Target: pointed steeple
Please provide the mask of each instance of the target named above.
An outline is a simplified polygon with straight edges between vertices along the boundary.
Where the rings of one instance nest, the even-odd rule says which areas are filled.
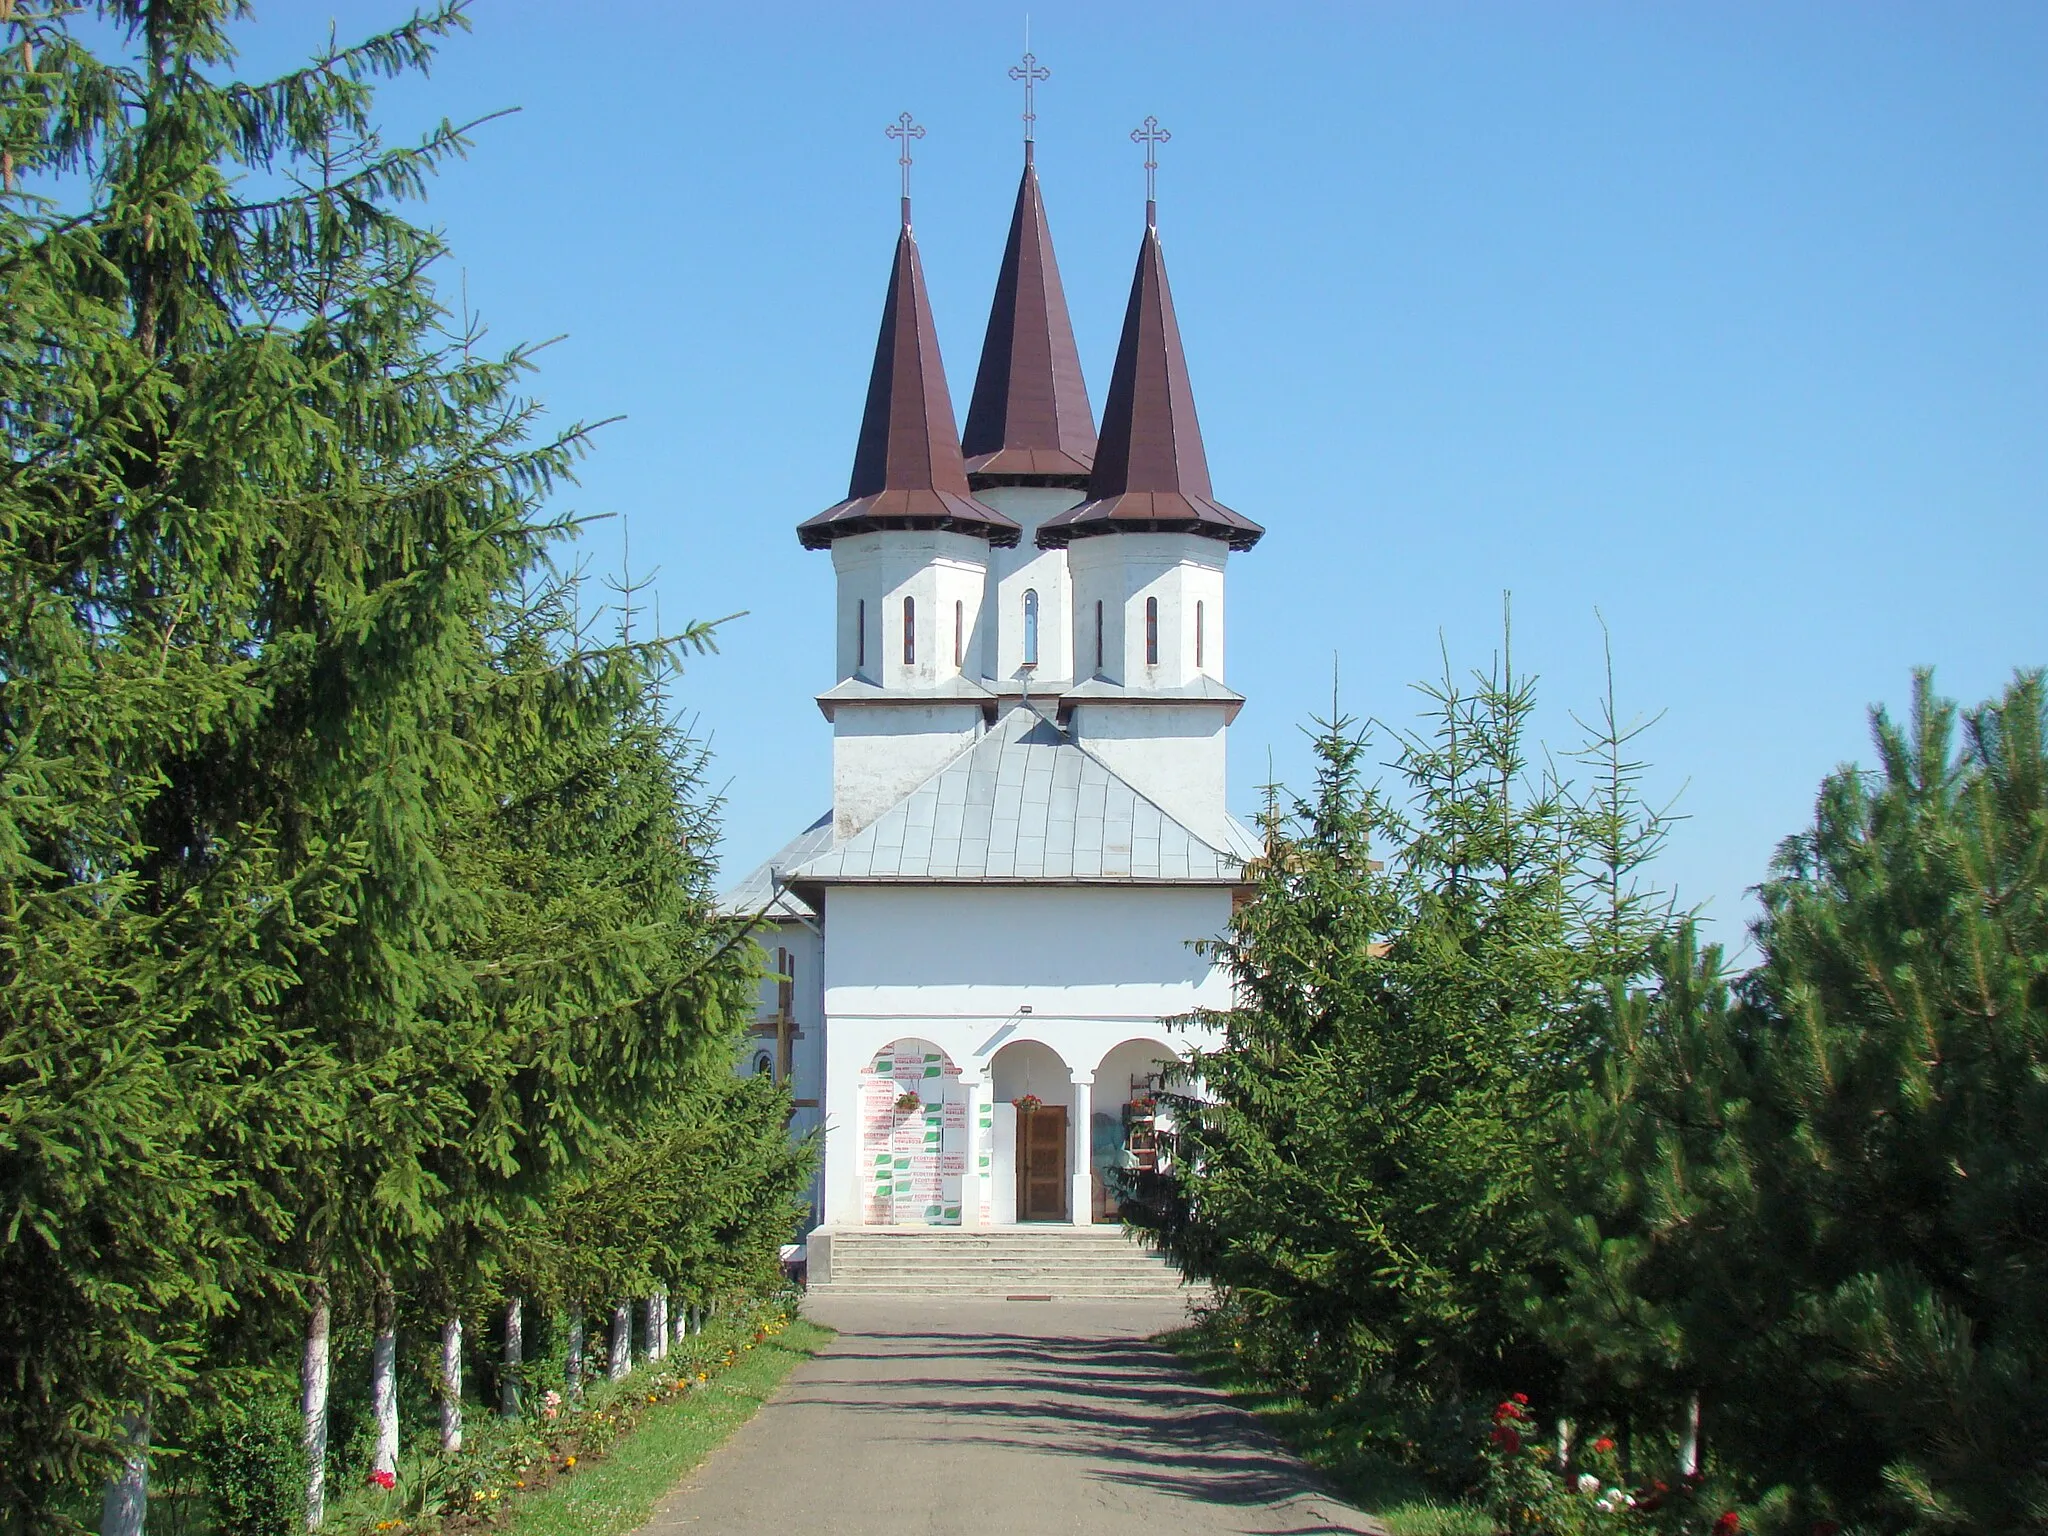
[[[838,538],[879,529],[945,529],[984,537],[997,546],[1015,545],[1020,535],[1019,524],[971,496],[906,196],[899,235],[847,498],[799,525],[799,539],[805,548],[825,548]]]
[[[1080,487],[1086,483],[1095,455],[1096,432],[1028,139],[1025,162],[963,436],[968,472],[976,486],[1019,484]]]
[[[1264,528],[1214,500],[1189,378],[1151,203],[1148,199],[1147,218],[1085,502],[1044,522],[1036,538],[1041,547],[1062,547],[1075,538],[1123,532],[1191,532],[1226,541],[1232,549],[1249,549],[1263,534]]]

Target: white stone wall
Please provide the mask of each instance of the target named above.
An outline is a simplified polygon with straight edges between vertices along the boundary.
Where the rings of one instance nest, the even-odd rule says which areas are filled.
[[[1079,538],[1066,551],[1073,589],[1073,654],[1081,678],[1095,675],[1095,603],[1103,603],[1103,677],[1131,688],[1176,688],[1206,677],[1220,683],[1225,679],[1224,574],[1228,551],[1224,542],[1190,534],[1129,533]],[[1158,602],[1158,663],[1148,664],[1146,601]],[[1201,631],[1200,666],[1196,663],[1198,610]]]
[[[1064,549],[1042,550],[1035,546],[1036,531],[1046,518],[1080,503],[1080,491],[1032,487],[995,487],[977,493],[978,499],[1016,520],[1024,530],[1016,548],[989,550],[987,611],[994,621],[985,626],[986,640],[982,661],[983,676],[1009,682],[1019,677],[1024,657],[1024,596],[1028,590],[1037,592],[1039,655],[1032,677],[1033,684],[1073,678],[1071,583]]]
[[[978,737],[984,727],[980,704],[969,702],[927,704],[890,702],[839,705],[835,710],[833,746],[833,800],[836,837],[848,838],[884,813]]]
[[[876,1052],[900,1038],[930,1040],[987,1092],[996,1053],[1015,1042],[1036,1041],[1055,1053],[1067,1071],[1070,1095],[1078,1075],[1086,1092],[1103,1060],[1129,1041],[1188,1043],[1190,1034],[1166,1031],[1160,1022],[1198,1007],[1223,1008],[1231,1002],[1227,976],[1192,949],[1190,941],[1219,934],[1228,920],[1232,896],[1225,887],[833,886],[827,897],[823,1008],[826,1020],[824,1221],[827,1226],[859,1224],[858,1074]],[[993,1175],[999,1193],[1014,1175],[1014,1165],[1000,1156]],[[1125,1084],[1109,1085],[1120,1104]]]
[[[837,677],[841,680],[858,676],[891,690],[931,689],[961,675],[977,676],[984,642],[981,629],[990,547],[980,538],[954,532],[888,530],[840,538],[830,547],[837,581]],[[912,601],[915,637],[912,663],[904,664],[904,599]],[[865,627],[864,661],[861,633]]]

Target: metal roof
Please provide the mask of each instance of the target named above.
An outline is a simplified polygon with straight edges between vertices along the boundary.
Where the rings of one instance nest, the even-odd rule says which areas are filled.
[[[1249,549],[1263,534],[1264,528],[1214,500],[1190,381],[1157,232],[1147,221],[1110,385],[1085,503],[1045,520],[1036,537],[1041,548],[1063,547],[1074,538],[1123,532],[1191,532],[1226,541],[1235,550]]]
[[[1086,484],[1097,444],[1094,423],[1036,173],[1028,150],[961,442],[972,484]]]
[[[831,846],[833,813],[828,810],[788,844],[753,870],[720,898],[719,909],[727,915],[750,916],[764,912],[772,918],[813,917],[814,909],[786,890],[777,891],[776,879],[790,869]]]
[[[799,525],[799,538],[805,548],[827,548],[837,538],[882,528],[937,528],[973,534],[1004,546],[1016,544],[1022,531],[1012,519],[974,499],[969,488],[920,259],[908,218],[899,235],[847,498]]]
[[[1238,827],[1240,849],[1221,850],[1171,817],[1035,710],[1024,706],[1013,709],[991,730],[868,827],[786,871],[785,878],[801,886],[849,882],[1067,882],[1233,884],[1256,843]]]

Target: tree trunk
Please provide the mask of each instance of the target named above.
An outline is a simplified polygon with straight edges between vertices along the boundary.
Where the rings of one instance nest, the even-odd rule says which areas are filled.
[[[579,1307],[571,1311],[567,1327],[567,1346],[565,1358],[565,1385],[570,1399],[580,1399],[583,1391],[583,1361],[585,1342],[585,1316]]]
[[[687,1335],[688,1319],[688,1306],[676,1308],[671,1318],[672,1338],[672,1349],[680,1350]]]
[[[1689,1398],[1679,1440],[1677,1470],[1681,1479],[1693,1479],[1699,1476],[1701,1465],[1700,1443],[1701,1437],[1701,1399],[1696,1391]]]
[[[462,1323],[459,1314],[453,1314],[443,1322],[441,1347],[441,1450],[445,1455],[460,1452],[463,1440],[462,1407]]]
[[[151,1422],[145,1409],[135,1409],[123,1416],[121,1438],[124,1443],[120,1472],[105,1484],[100,1525],[101,1536],[143,1536],[147,1509],[147,1479]]]
[[[655,1290],[648,1302],[648,1325],[646,1333],[649,1358],[658,1362],[667,1355],[667,1294],[665,1288]]]
[[[1573,1422],[1566,1417],[1559,1417],[1556,1422],[1556,1463],[1558,1472],[1569,1482],[1573,1480],[1574,1464],[1574,1442],[1575,1434]]]
[[[632,1311],[631,1302],[619,1302],[613,1310],[610,1345],[609,1373],[612,1380],[621,1380],[631,1371],[631,1333]]]
[[[372,1355],[372,1413],[376,1431],[373,1471],[397,1475],[399,1433],[395,1370],[396,1365],[395,1300],[388,1278],[379,1277],[374,1296],[374,1329]]]
[[[507,1419],[517,1417],[520,1410],[520,1377],[524,1361],[523,1338],[523,1306],[520,1298],[514,1297],[505,1302],[504,1331],[500,1387],[500,1413]]]
[[[306,1467],[305,1529],[317,1530],[324,1522],[325,1462],[327,1453],[331,1307],[330,1294],[324,1281],[316,1280],[312,1286],[302,1362],[301,1441]]]

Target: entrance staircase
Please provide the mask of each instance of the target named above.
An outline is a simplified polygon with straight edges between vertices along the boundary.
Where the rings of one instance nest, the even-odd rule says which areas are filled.
[[[1194,1300],[1207,1291],[1188,1287],[1159,1254],[1141,1246],[1119,1225],[1075,1226],[1047,1224],[988,1229],[858,1228],[814,1231],[808,1242],[808,1288],[818,1296],[909,1295],[980,1299],[1079,1300]]]

